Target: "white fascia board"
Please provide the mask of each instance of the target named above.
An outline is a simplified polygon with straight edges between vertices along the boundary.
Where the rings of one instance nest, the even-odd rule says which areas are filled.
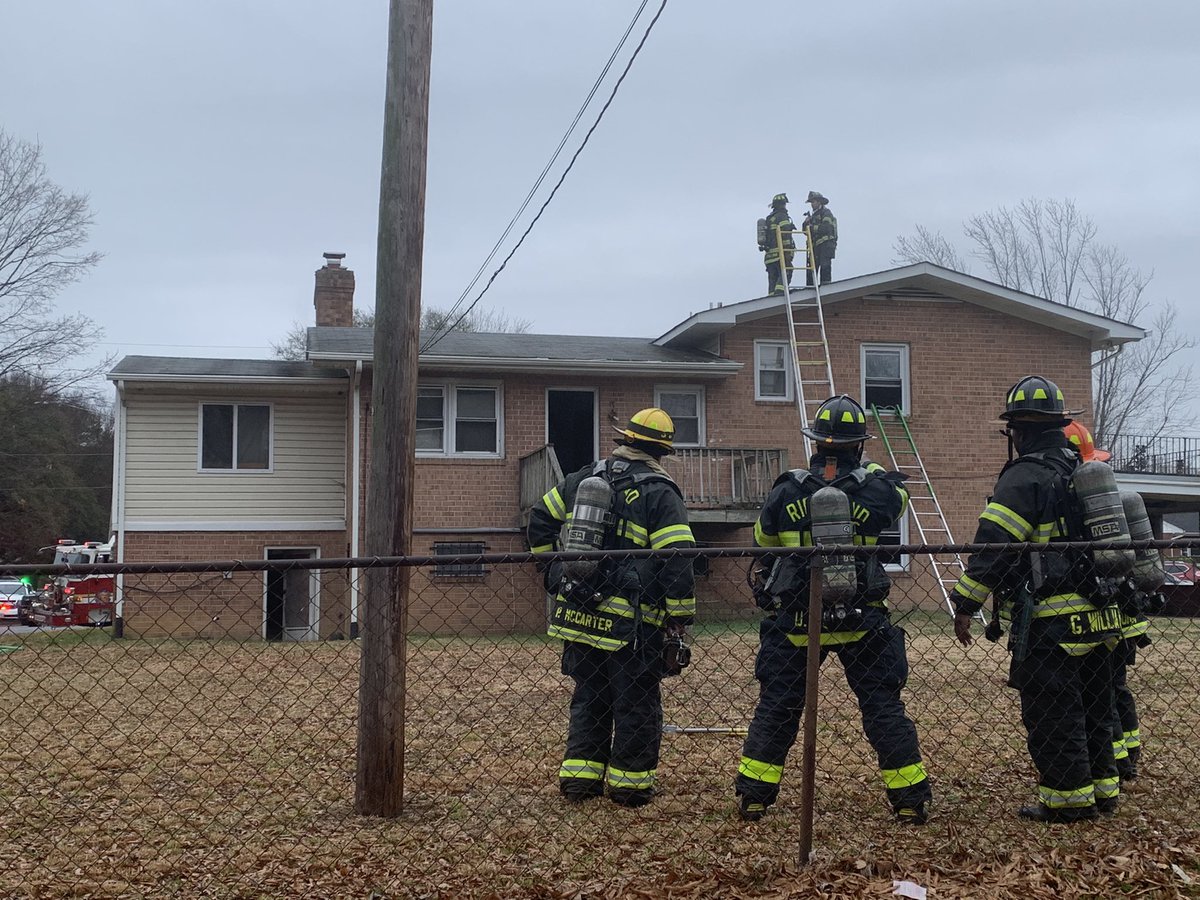
[[[131,374],[122,373],[107,373],[106,380],[145,383],[159,382],[177,384],[265,384],[288,385],[326,385],[332,389],[343,390],[348,378],[322,378],[303,376],[294,377],[278,376],[214,375]]]
[[[1116,472],[1116,479],[1119,488],[1134,491],[1143,496],[1157,500],[1192,501],[1200,501],[1200,477],[1188,476]]]
[[[978,278],[928,263],[917,264],[833,282],[822,289],[822,303],[827,304],[908,287],[944,292],[949,285],[955,286],[964,301],[1047,325],[1056,329],[1090,339],[1094,350],[1145,338],[1148,333],[1145,329],[988,282]],[[739,324],[779,314],[784,309],[781,294],[721,305],[693,315],[652,342],[658,346],[670,346],[690,331],[708,336]],[[793,302],[810,301],[815,295],[814,289],[805,287],[791,292]],[[911,298],[898,298],[904,302],[912,302]]]
[[[344,531],[346,521],[342,518],[307,520],[283,519],[240,519],[218,520],[127,518],[124,530],[131,532],[176,532],[183,531],[216,532],[307,531]]]
[[[573,374],[583,372],[628,375],[644,374],[651,375],[676,375],[726,377],[735,374],[743,367],[743,363],[731,360],[722,360],[711,362],[662,362],[639,360],[622,361],[606,360],[572,360],[568,359],[479,357],[420,355],[418,364],[422,369],[435,370],[510,372],[560,374]],[[345,359],[329,354],[311,354],[309,358],[316,360]],[[372,364],[370,359],[364,361],[366,365]]]

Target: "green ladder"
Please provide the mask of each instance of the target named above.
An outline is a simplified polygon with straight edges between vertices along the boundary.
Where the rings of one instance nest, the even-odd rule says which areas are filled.
[[[904,414],[898,407],[882,407],[872,404],[871,408],[879,435],[895,470],[910,477],[905,486],[909,493],[909,507],[921,544],[953,544],[954,540]],[[954,610],[950,595],[965,567],[960,555],[955,552],[952,561],[940,560],[936,554],[929,554],[930,563],[947,609],[953,616]]]

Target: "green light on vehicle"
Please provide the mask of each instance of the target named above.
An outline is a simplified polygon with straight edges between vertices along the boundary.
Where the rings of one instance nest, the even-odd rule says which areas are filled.
[[[20,578],[20,582],[28,586],[32,586],[33,581],[30,576],[24,576]]]

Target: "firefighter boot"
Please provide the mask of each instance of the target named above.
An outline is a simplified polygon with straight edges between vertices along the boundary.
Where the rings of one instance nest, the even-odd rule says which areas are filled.
[[[1135,781],[1138,777],[1138,761],[1140,754],[1140,746],[1136,746],[1128,749],[1128,755],[1119,773],[1122,781]]]
[[[1041,803],[1031,806],[1022,807],[1017,811],[1020,818],[1051,824],[1060,823],[1064,824],[1096,819],[1098,815],[1097,808],[1093,805],[1082,807],[1058,808],[1052,808]]]
[[[928,814],[923,802],[911,807],[902,807],[894,809],[894,817],[901,823],[913,825],[925,825],[928,821]]]
[[[1098,814],[1102,816],[1109,817],[1115,815],[1119,804],[1119,797],[1103,797],[1096,799],[1095,804]]]
[[[768,804],[761,801],[754,800],[742,794],[737,794],[736,798],[738,805],[739,814],[742,820],[750,822],[756,822],[762,819],[766,812]]]
[[[612,802],[623,807],[635,808],[643,806],[650,802],[654,794],[653,789],[610,788],[609,797]]]

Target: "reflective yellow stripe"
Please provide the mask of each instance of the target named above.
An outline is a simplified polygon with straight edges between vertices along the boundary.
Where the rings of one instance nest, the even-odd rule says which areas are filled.
[[[1034,528],[1022,517],[1010,509],[1000,504],[993,502],[988,504],[979,519],[995,523],[1013,536],[1015,540],[1023,542],[1027,540]]]
[[[835,632],[821,632],[819,642],[821,646],[827,646],[851,643],[859,640],[865,635],[867,631],[835,631]],[[808,639],[807,633],[790,633],[786,636],[796,647],[806,647]]]
[[[1039,785],[1039,800],[1048,807],[1056,809],[1086,807],[1094,804],[1095,792],[1092,783],[1083,787],[1066,791],[1054,789]]]
[[[1136,637],[1147,633],[1149,626],[1149,622],[1146,618],[1121,627],[1121,636],[1124,638]]]
[[[633,607],[627,598],[614,596],[605,598],[597,605],[597,612],[631,619],[635,617]],[[666,614],[662,609],[643,604],[639,604],[642,620],[652,625],[661,626],[665,622]]]
[[[639,547],[646,547],[649,541],[647,530],[643,527],[627,520],[623,520],[619,524],[617,530],[618,535],[623,536]]]
[[[1054,537],[1059,537],[1062,533],[1057,523],[1049,523],[1047,524],[1039,524],[1029,540],[1035,543],[1048,543]]]
[[[1094,650],[1098,647],[1110,644],[1110,640],[1104,639],[1097,639],[1089,643],[1087,642],[1059,642],[1058,646],[1071,656],[1082,656]]]
[[[1124,743],[1126,747],[1131,749],[1141,746],[1140,735],[1140,728],[1136,728],[1132,730],[1124,732]]]
[[[1036,602],[1034,607],[1033,618],[1044,618],[1071,613],[1084,612],[1094,612],[1098,609],[1079,594],[1073,592],[1059,595],[1054,595]]]
[[[989,586],[963,573],[955,586],[954,591],[964,597],[968,599],[981,604],[985,602],[991,590]]]
[[[603,637],[555,624],[546,629],[548,636],[566,641],[586,644],[607,651],[615,651],[627,645],[626,641]]]
[[[913,764],[896,769],[882,769],[880,773],[886,788],[893,789],[908,787],[921,783],[927,779],[927,774],[922,762]]]
[[[898,518],[902,517],[907,509],[910,497],[908,491],[901,485],[897,485],[897,488],[901,496],[901,506],[900,515]]]
[[[568,778],[594,780],[601,780],[604,776],[605,764],[601,762],[579,759],[564,759],[560,767],[559,774],[560,779]]]
[[[740,761],[737,774],[751,779],[771,784],[779,784],[783,775],[784,766],[767,763],[743,756]]]
[[[806,532],[803,540],[800,532],[794,531],[786,531],[779,533],[779,546],[790,547],[798,547],[811,544]]]
[[[616,769],[610,767],[607,774],[607,782],[610,787],[638,790],[645,790],[653,787],[655,780],[656,770],[638,772]]]
[[[769,534],[763,531],[761,522],[756,521],[754,527],[754,535],[756,544],[760,546],[768,546],[773,547],[782,546],[778,536],[773,534]]]
[[[544,544],[529,548],[531,553],[538,553],[551,552],[553,549],[553,544]]]
[[[1114,740],[1112,743],[1114,758],[1118,760],[1127,759],[1129,754],[1124,739],[1119,740]]]
[[[552,517],[559,521],[564,521],[566,517],[565,505],[562,497],[556,486],[545,494],[542,499],[543,504]]]
[[[1120,792],[1120,784],[1119,777],[1112,777],[1093,781],[1094,791],[1094,796],[1099,799],[1108,799],[1118,797]]]
[[[696,602],[695,597],[676,598],[670,597],[666,597],[666,605],[668,614],[672,616],[694,616],[696,609]]]
[[[650,534],[650,545],[652,549],[657,549],[684,541],[694,543],[694,537],[688,524],[682,523],[660,529]]]

